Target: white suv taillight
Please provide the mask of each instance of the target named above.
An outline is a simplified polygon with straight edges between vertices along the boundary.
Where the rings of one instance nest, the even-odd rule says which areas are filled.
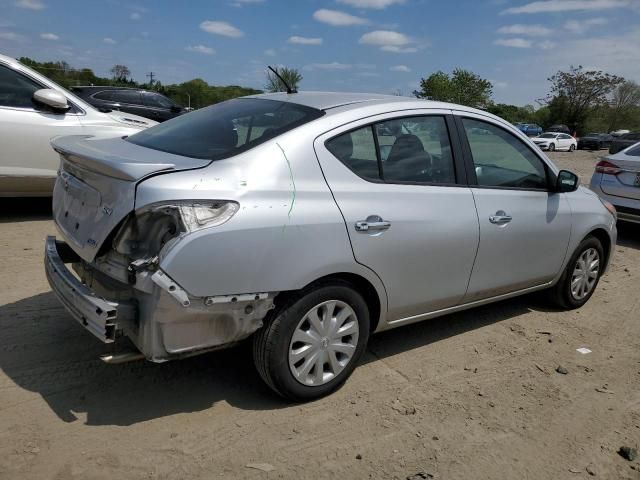
[[[598,173],[600,173],[612,175],[616,175],[622,172],[622,169],[615,164],[607,160],[601,160],[596,164],[595,171]]]

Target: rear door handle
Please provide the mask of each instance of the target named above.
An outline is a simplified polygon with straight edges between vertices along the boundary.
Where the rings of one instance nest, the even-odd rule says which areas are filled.
[[[512,221],[512,217],[511,216],[506,214],[507,213],[501,210],[500,210],[495,213],[495,215],[490,215],[489,220],[491,223],[500,225],[508,223]]]
[[[372,215],[367,217],[367,219],[363,221],[356,221],[355,226],[356,231],[381,231],[389,229],[391,225],[391,222],[385,221],[380,217],[376,215]]]

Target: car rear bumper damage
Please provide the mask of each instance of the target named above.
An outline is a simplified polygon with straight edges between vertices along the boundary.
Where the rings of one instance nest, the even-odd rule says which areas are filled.
[[[67,244],[48,236],[45,248],[45,268],[48,280],[54,293],[72,317],[104,343],[113,343],[123,336],[128,337],[148,360],[159,362],[226,347],[244,339],[262,326],[262,320],[273,306],[274,293],[250,293],[204,297],[192,297],[160,269],[136,271],[134,282],[126,283],[120,279],[127,277],[126,272],[114,272],[112,262],[109,272],[96,264],[84,262]],[[79,276],[74,275],[67,266],[70,262]]]

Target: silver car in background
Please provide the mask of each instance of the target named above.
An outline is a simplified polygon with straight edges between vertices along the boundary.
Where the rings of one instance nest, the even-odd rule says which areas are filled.
[[[304,92],[262,95],[232,100],[190,113],[126,138],[61,137],[52,143],[62,160],[53,198],[54,218],[62,240],[46,239],[45,267],[51,287],[73,317],[104,342],[111,343],[126,335],[149,361],[160,362],[227,347],[252,336],[255,365],[266,383],[283,396],[297,400],[313,399],[334,391],[350,376],[364,350],[370,334],[533,291],[548,290],[549,297],[562,308],[578,308],[590,298],[611,257],[616,239],[615,209],[582,186],[572,172],[558,170],[528,138],[509,123],[485,112],[450,104],[382,95]],[[137,355],[107,356],[108,361],[125,361]]]
[[[614,205],[617,211],[618,219],[627,222],[640,223],[640,142],[614,154],[609,155],[597,163],[589,187],[602,198]]]

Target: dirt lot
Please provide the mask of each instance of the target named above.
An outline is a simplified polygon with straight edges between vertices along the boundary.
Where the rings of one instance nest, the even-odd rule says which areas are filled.
[[[536,297],[529,296],[422,323],[375,336],[361,365],[347,384],[333,396],[307,405],[290,405],[274,397],[254,372],[249,352],[245,347],[158,366],[141,362],[115,366],[102,365],[97,356],[106,349],[68,316],[50,291],[41,266],[44,235],[55,232],[45,202],[3,202],[0,228],[0,479],[48,479],[377,478],[406,478],[422,472],[438,479],[575,479],[591,477],[611,479],[640,478],[640,461],[628,462],[616,453],[620,446],[640,444],[640,227],[622,226],[612,267],[585,308],[570,312],[548,311]],[[559,166],[572,169],[587,183],[598,155],[584,152],[553,154]],[[271,473],[246,466],[255,463],[272,465]],[[569,370],[567,376],[555,372],[558,364]],[[577,347],[589,347],[593,353],[579,354]]]

